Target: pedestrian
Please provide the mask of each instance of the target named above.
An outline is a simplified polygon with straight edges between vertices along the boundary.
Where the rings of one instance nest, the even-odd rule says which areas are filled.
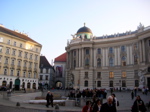
[[[102,104],[100,111],[101,112],[117,112],[116,107],[113,102],[113,97],[112,96],[108,96],[107,101],[106,103]]]
[[[114,93],[111,95],[113,98],[113,103],[116,107],[117,110],[117,99],[115,94]]]
[[[98,99],[94,105],[93,107],[93,111],[91,112],[100,112],[101,107],[101,103],[102,104],[100,99]]]
[[[50,98],[50,103],[53,108],[53,96],[52,92],[49,92]]]
[[[133,101],[134,97],[134,93],[132,89],[131,94],[131,98]]]
[[[86,105],[82,108],[82,112],[92,112],[92,110],[91,101],[86,101]]]
[[[48,91],[46,97],[46,102],[47,100],[46,107],[48,108],[50,104],[49,100],[50,102],[50,91]]]
[[[140,97],[139,94],[136,98],[136,99],[133,104],[131,111],[134,112],[146,112],[147,110],[143,101]]]

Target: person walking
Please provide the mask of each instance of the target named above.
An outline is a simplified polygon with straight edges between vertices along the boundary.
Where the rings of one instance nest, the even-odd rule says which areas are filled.
[[[53,108],[53,96],[52,92],[49,92],[50,98],[50,103]]]
[[[132,89],[131,94],[131,98],[133,101],[134,97],[134,93]]]
[[[117,110],[117,99],[115,94],[114,93],[111,95],[113,98],[113,102],[116,107]]]
[[[134,112],[146,112],[147,110],[143,101],[140,97],[139,94],[136,98],[136,99],[133,104],[132,109],[131,111]]]
[[[117,112],[116,107],[113,102],[113,97],[112,96],[108,96],[107,101],[106,103],[102,104],[100,111],[101,112]]]
[[[92,110],[91,101],[86,101],[86,105],[82,108],[82,112],[92,112]]]
[[[50,91],[48,91],[46,97],[46,102],[47,100],[46,107],[48,108],[50,104],[49,99],[50,101]]]
[[[101,106],[101,100],[99,98],[94,105],[93,107],[93,111],[91,112],[100,112]]]

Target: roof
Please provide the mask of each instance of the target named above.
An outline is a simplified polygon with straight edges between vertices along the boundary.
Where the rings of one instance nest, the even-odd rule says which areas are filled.
[[[88,33],[92,33],[91,29],[85,26],[83,27],[82,27],[77,31],[77,35],[79,33],[87,32]]]
[[[52,68],[52,67],[45,56],[40,56],[40,63],[39,67],[42,68]]]
[[[55,58],[54,62],[66,62],[67,54],[66,52],[64,53],[59,56]]]
[[[12,36],[14,36],[18,38],[23,39],[27,41],[29,41],[39,44],[39,43],[35,41],[29,37],[27,35],[23,34],[20,33],[6,28],[2,26],[0,26],[0,32],[8,34]],[[40,44],[40,45],[41,45],[42,44]]]

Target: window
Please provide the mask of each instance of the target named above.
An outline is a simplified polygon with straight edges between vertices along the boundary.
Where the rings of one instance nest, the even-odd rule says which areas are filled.
[[[97,87],[101,87],[101,81],[97,81]]]
[[[31,77],[31,73],[29,71],[28,75],[29,79]]]
[[[12,56],[13,54],[15,57],[16,51],[17,50],[13,50]]]
[[[34,78],[36,78],[36,72],[34,72]]]
[[[134,50],[137,50],[138,48],[138,46],[136,42],[134,45]]]
[[[41,73],[43,73],[43,69],[41,67],[40,72]]]
[[[10,44],[10,40],[8,40],[7,44],[11,45]]]
[[[18,66],[21,66],[21,62],[22,61],[18,60]]]
[[[16,46],[16,42],[14,42],[14,46]]]
[[[17,76],[20,76],[20,71],[17,71]]]
[[[85,72],[85,78],[88,78],[88,72]]]
[[[109,78],[114,78],[114,72],[109,72]]]
[[[87,87],[88,87],[88,81],[84,81],[84,86]]]
[[[122,72],[122,77],[125,78],[126,78],[126,72]]]
[[[89,59],[87,57],[85,60],[85,66],[89,66]]]
[[[3,42],[3,38],[1,36],[0,38],[0,42]]]
[[[12,63],[10,64],[14,65],[14,59],[12,59]]]
[[[149,41],[149,47],[150,45],[150,39]]]
[[[85,49],[85,54],[88,55],[89,55],[89,49]]]
[[[11,70],[10,75],[13,76],[13,72],[15,71]]]
[[[127,51],[125,49],[125,46],[121,46],[121,51],[123,52]]]
[[[20,48],[22,48],[22,43],[20,43]]]
[[[73,55],[76,56],[76,51],[74,49]]]
[[[97,60],[97,67],[101,67],[101,59],[99,57]]]
[[[4,75],[7,75],[7,69],[4,69]]]
[[[33,67],[32,66],[32,62],[29,62],[29,68]]]
[[[99,47],[97,50],[97,54],[101,54],[101,49]]]
[[[25,58],[27,58],[28,53],[26,51],[25,54]]]
[[[6,50],[6,54],[9,54],[10,50],[8,47]]]
[[[2,60],[2,59],[1,55],[0,58],[0,64]]]
[[[6,64],[8,64],[8,58],[6,58],[5,63]]]
[[[48,80],[48,75],[46,75],[45,80]]]
[[[34,68],[38,67],[37,66],[36,62],[34,65]],[[47,71],[47,73],[48,73],[48,72]]]
[[[24,67],[26,67],[27,62],[24,62]]]
[[[30,59],[32,59],[32,54],[30,54]]]
[[[24,70],[23,75],[23,77],[26,77],[26,72]]]
[[[75,65],[73,65],[75,69],[76,65],[76,60],[74,60],[73,64]]]
[[[43,79],[43,75],[40,75],[40,80],[42,80]]]
[[[109,49],[109,53],[113,53],[113,48],[111,46]]]
[[[139,80],[135,80],[135,87],[139,87]]]
[[[114,66],[113,58],[111,56],[109,60],[109,65],[110,67]]]
[[[2,46],[0,46],[0,54],[2,51]]]
[[[126,81],[124,80],[122,80],[122,87],[126,87]]]
[[[137,65],[138,63],[138,55],[134,55],[134,64]]]
[[[48,70],[50,69],[46,69],[46,73],[48,73]]]
[[[113,81],[110,81],[109,84],[110,87],[113,87]]]
[[[38,59],[38,55],[35,55],[35,60],[37,60]]]
[[[21,57],[22,55],[22,51],[19,51],[19,55],[17,56]]]
[[[126,57],[124,55],[122,58],[122,66],[126,66]]]
[[[38,52],[38,48],[36,48],[36,52]]]
[[[97,78],[101,78],[101,72],[97,72]]]

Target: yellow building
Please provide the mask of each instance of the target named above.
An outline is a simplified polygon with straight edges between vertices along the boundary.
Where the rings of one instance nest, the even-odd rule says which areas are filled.
[[[17,31],[13,31],[9,29],[8,29],[1,25],[0,28],[0,86],[4,86],[8,88],[15,88],[15,90],[19,90],[21,88],[33,89],[38,88],[38,78],[39,66],[40,54],[42,46],[41,44],[40,44],[28,37],[28,35],[21,33]]]

